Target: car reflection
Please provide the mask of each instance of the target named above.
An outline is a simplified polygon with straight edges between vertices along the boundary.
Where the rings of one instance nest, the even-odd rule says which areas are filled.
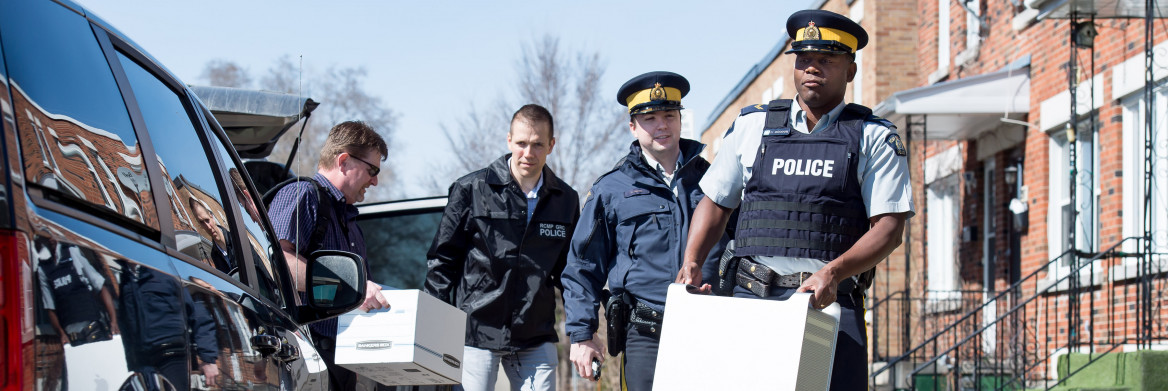
[[[142,156],[135,140],[124,140],[117,134],[80,123],[70,117],[48,113],[24,94],[22,89],[14,85],[13,103],[16,112],[26,114],[19,117],[20,139],[24,157],[24,172],[29,181],[68,196],[80,199],[97,206],[113,210],[129,219],[154,228],[158,227],[149,193],[149,180],[143,168]]]

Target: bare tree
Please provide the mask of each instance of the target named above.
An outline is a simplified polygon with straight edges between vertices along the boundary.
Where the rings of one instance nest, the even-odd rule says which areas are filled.
[[[363,86],[368,74],[364,67],[346,68],[331,67],[322,73],[301,71],[301,64],[293,57],[286,55],[277,59],[260,81],[259,89],[294,94],[303,94],[321,103],[308,120],[291,169],[297,175],[311,176],[316,172],[320,151],[331,127],[337,123],[349,120],[363,120],[378,131],[386,141],[391,152],[386,162],[382,163],[378,186],[369,189],[364,202],[388,200],[402,192],[399,186],[393,186],[399,176],[392,161],[395,144],[393,134],[397,119],[396,114],[386,106],[381,98],[370,94]],[[208,63],[203,72],[203,78],[214,86],[216,80],[246,80],[245,84],[232,86],[245,88],[250,86],[250,79],[243,68],[230,61],[216,60]],[[281,138],[267,159],[282,164],[286,162],[296,138],[301,135],[298,123]],[[242,74],[242,78],[230,79],[218,75]]]
[[[291,55],[284,55],[275,60],[274,64],[268,70],[260,79],[260,88],[271,91],[293,94],[299,94],[303,91],[302,78],[302,62],[298,58],[296,62]]]
[[[515,63],[518,74],[518,104],[501,97],[486,109],[472,105],[466,117],[451,126],[443,124],[442,129],[452,149],[458,151],[456,161],[446,165],[434,164],[435,171],[444,174],[433,178],[431,190],[444,191],[453,179],[483,167],[506,152],[505,139],[512,113],[523,104],[533,103],[545,106],[554,117],[556,132],[556,145],[548,161],[558,175],[584,196],[594,179],[614,165],[617,159],[625,153],[627,145],[622,140],[631,140],[620,129],[625,117],[619,107],[601,95],[601,84],[605,68],[598,52],[570,54],[561,49],[559,38],[545,36],[522,46],[522,57]]]
[[[605,68],[599,53],[576,53],[572,62],[568,61],[560,50],[559,39],[545,36],[538,41],[524,48],[524,55],[520,62],[523,70],[521,74],[521,85],[524,92],[522,99],[546,106],[556,120],[557,147],[550,159],[558,175],[584,196],[595,179],[613,166],[618,158],[627,151],[628,133],[621,131],[621,126],[627,118],[619,106],[601,94],[601,85]]]
[[[200,78],[212,86],[243,88],[249,87],[252,81],[247,69],[240,66],[236,62],[219,59],[208,62],[205,66]]]
[[[505,135],[509,128],[511,109],[504,98],[495,99],[490,110],[480,110],[472,101],[466,116],[452,126],[445,124],[440,125],[444,135],[453,151],[457,151],[453,161],[444,162],[437,159],[430,164],[438,172],[445,174],[427,178],[430,182],[423,185],[432,189],[434,194],[444,193],[455,178],[484,167],[492,161],[507,152]]]
[[[298,148],[292,169],[298,175],[313,175],[317,169],[319,153],[332,126],[346,120],[360,120],[366,122],[380,133],[387,143],[391,153],[381,165],[382,170],[378,177],[379,185],[369,189],[364,202],[388,200],[400,194],[401,188],[393,185],[399,176],[393,162],[395,144],[393,134],[397,119],[396,114],[386,106],[381,98],[370,94],[363,88],[367,73],[364,67],[348,68],[331,67],[322,73],[304,77],[304,91],[316,91],[308,96],[320,102],[320,106],[312,113]],[[286,56],[278,60],[262,80],[262,88],[276,91],[291,92],[299,90],[298,67]],[[288,132],[277,145],[269,159],[278,162],[285,162],[299,132],[298,127]]]

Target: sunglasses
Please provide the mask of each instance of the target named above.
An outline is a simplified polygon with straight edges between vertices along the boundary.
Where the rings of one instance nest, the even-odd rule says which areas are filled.
[[[354,155],[350,154],[349,156],[359,161],[368,165],[367,173],[372,177],[376,177],[381,170],[378,166],[364,160]]]

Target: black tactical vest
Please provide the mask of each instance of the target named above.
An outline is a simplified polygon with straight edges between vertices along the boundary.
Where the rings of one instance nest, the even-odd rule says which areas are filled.
[[[46,277],[50,286],[56,308],[55,312],[63,327],[74,323],[95,321],[100,318],[100,309],[95,292],[90,289],[89,282],[86,277],[78,273],[73,262],[85,262],[84,258],[80,260],[72,259],[68,246],[62,244],[57,255],[61,259],[57,262],[44,262],[40,264],[41,271]]]
[[[792,129],[789,118],[792,100],[775,100],[769,104],[761,142],[753,167],[752,175],[745,187],[736,236],[736,256],[775,256],[813,258],[827,263],[851,248],[870,226],[858,178],[859,147],[865,121],[871,113],[870,109],[850,103],[843,110],[839,118],[826,128],[812,134],[805,134]]]

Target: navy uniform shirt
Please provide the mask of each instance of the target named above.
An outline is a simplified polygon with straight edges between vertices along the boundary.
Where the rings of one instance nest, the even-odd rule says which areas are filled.
[[[696,141],[683,139],[680,144],[682,165],[676,168],[674,178],[667,185],[659,172],[643,159],[640,146],[634,140],[630,152],[613,170],[601,176],[591,188],[572,238],[571,248],[562,278],[567,332],[573,344],[591,339],[598,326],[599,295],[606,283],[615,295],[628,291],[636,300],[663,311],[668,285],[674,281],[680,269],[691,217],[703,194],[697,183],[710,165],[699,154],[704,146]],[[707,257],[707,263],[716,262],[724,248],[725,236]]]

